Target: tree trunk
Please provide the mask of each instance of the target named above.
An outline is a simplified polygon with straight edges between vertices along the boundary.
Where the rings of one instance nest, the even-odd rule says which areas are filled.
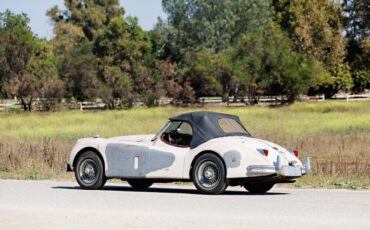
[[[32,110],[32,103],[33,99],[31,96],[28,103],[28,111],[31,112]]]
[[[32,109],[32,99],[33,101],[32,97],[30,98],[28,102],[27,102],[25,98],[21,97],[21,103],[23,107],[24,111],[29,111],[29,113]]]
[[[222,98],[222,102],[224,102],[228,103],[229,101],[229,93],[228,92],[224,92]]]
[[[290,94],[287,96],[287,103],[291,104],[294,103],[297,98],[298,95],[294,93]]]
[[[27,104],[23,99],[22,97],[21,99],[21,103],[23,107],[24,111],[28,111]]]
[[[254,105],[255,103],[255,89],[251,87],[249,87],[248,94],[248,99],[249,105]]]

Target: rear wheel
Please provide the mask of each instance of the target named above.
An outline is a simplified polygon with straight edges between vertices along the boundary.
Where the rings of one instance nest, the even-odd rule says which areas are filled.
[[[256,194],[261,194],[265,193],[271,189],[274,185],[275,184],[244,184],[243,187],[251,193]]]
[[[127,180],[128,184],[135,190],[139,190],[140,191],[148,189],[153,183],[152,181],[143,179],[138,179],[134,180]]]
[[[220,194],[224,192],[228,185],[228,181],[226,178],[226,172],[225,168],[221,159],[215,155],[210,153],[208,153],[199,157],[196,161],[192,170],[192,177],[194,184],[198,190],[202,193],[207,194]]]
[[[75,173],[75,177],[78,183],[82,188],[87,189],[99,189],[103,187],[106,182],[106,179],[104,173],[104,168],[103,163],[99,156],[95,152],[91,151],[87,151],[82,153],[77,160],[76,164]]]

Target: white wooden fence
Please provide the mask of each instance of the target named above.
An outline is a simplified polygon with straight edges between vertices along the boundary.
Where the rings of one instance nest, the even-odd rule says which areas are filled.
[[[87,110],[85,109],[91,110],[106,109],[106,104],[104,103],[88,102],[81,102],[79,103],[80,107],[80,111]]]
[[[353,101],[368,100],[370,101],[370,94],[353,95],[345,94],[339,94],[332,97],[332,99],[339,100]],[[276,103],[282,101],[287,97],[281,95],[279,96],[260,96],[258,102],[261,103]],[[301,95],[303,96],[300,96],[299,100],[304,101],[317,101],[317,102],[326,100],[325,95],[321,95],[311,96]],[[200,98],[200,102],[203,103],[221,103],[223,102],[221,97],[202,97],[204,98]],[[231,97],[229,99],[229,103],[233,103],[235,98]],[[249,101],[247,96],[244,99],[245,102]],[[240,102],[242,100],[238,99],[236,102]]]
[[[355,95],[343,94],[338,94],[340,95],[336,95],[332,98],[334,99],[338,99],[345,100],[348,102],[349,101],[357,101],[370,100],[370,94]]]
[[[17,110],[22,108],[20,104],[17,100],[0,100],[0,111]]]
[[[370,94],[361,94],[357,95],[343,94],[337,94],[331,99],[338,100],[346,100],[347,102],[354,101],[370,101]],[[0,100],[0,111],[17,110],[23,109],[21,105],[18,100]],[[96,110],[103,109],[107,108],[105,103],[99,102],[79,102],[78,106],[81,111],[86,110]],[[278,103],[282,101],[287,97],[284,96],[259,96],[259,103]],[[199,100],[200,103],[209,104],[215,104],[223,102],[221,97],[204,97]],[[306,96],[304,95],[300,97],[300,100],[305,101],[316,101],[318,102],[326,100],[324,95],[310,96]],[[229,97],[229,104],[238,105],[238,104],[243,105],[243,102],[239,99],[235,101],[233,97]],[[162,105],[168,105],[171,100],[168,98],[163,98],[165,99],[160,99],[159,104]],[[244,102],[248,102],[248,97],[244,97]],[[136,107],[139,106],[143,103],[137,103]],[[71,108],[76,108],[75,106]]]

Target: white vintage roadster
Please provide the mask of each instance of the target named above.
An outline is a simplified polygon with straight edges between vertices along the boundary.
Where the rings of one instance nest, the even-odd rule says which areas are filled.
[[[69,162],[65,167],[66,171],[74,171],[76,179],[81,187],[87,189],[98,189],[104,186],[107,179],[118,178],[125,180],[136,190],[145,190],[156,182],[192,181],[200,192],[210,194],[220,194],[229,186],[244,186],[250,193],[264,193],[271,189],[276,183],[290,183],[310,171],[310,160],[306,156],[304,166],[299,159],[297,151],[290,151],[280,146],[270,142],[252,137],[236,116],[212,112],[193,112],[180,115],[169,119],[168,123],[155,135],[136,135],[116,137],[106,139],[98,137],[80,139],[73,148],[70,154]]]

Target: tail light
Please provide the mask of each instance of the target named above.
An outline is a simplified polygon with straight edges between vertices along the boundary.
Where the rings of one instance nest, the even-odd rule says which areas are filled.
[[[262,155],[267,156],[268,156],[269,151],[266,149],[258,149],[256,150],[262,154]]]
[[[299,154],[299,151],[297,150],[293,150],[293,153],[297,158]]]

